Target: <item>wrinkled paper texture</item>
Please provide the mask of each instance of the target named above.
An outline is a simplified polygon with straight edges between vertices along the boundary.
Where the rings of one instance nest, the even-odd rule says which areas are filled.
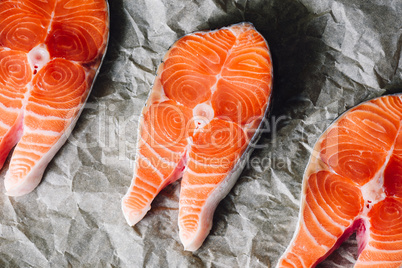
[[[293,235],[299,210],[302,176],[313,146],[320,135],[339,114],[363,101],[383,94],[402,91],[401,30],[402,1],[382,0],[363,1],[355,0],[274,0],[268,1],[224,0],[110,0],[111,24],[110,40],[106,57],[87,104],[69,140],[48,166],[41,184],[30,194],[20,197],[6,197],[2,181],[0,188],[0,267],[274,267]],[[134,227],[128,226],[121,211],[120,201],[131,182],[139,116],[152,85],[157,68],[168,49],[177,39],[191,32],[218,28],[242,21],[250,21],[264,35],[271,49],[274,66],[274,87],[272,112],[261,138],[248,164],[233,189],[217,208],[211,232],[201,248],[194,253],[184,252],[178,236],[178,201],[180,186],[179,182],[170,185],[158,195],[146,217]],[[357,244],[354,235],[318,267],[352,267],[357,255]],[[3,180],[7,168],[3,168],[0,175]]]

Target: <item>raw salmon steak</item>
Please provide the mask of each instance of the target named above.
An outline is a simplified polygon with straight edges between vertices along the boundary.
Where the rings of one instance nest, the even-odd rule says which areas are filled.
[[[134,225],[141,220],[150,208],[151,202],[164,187],[182,177],[179,207],[179,234],[185,250],[194,251],[199,248],[211,229],[213,214],[218,204],[228,193],[237,179],[252,149],[251,145],[258,137],[258,129],[269,107],[272,83],[272,68],[270,52],[266,40],[248,23],[243,23],[213,31],[190,34],[178,40],[169,50],[158,70],[156,79],[140,120],[134,176],[132,183],[122,201],[122,208],[127,221],[130,225]]]
[[[11,149],[15,146],[4,181],[6,193],[11,196],[18,196],[31,192],[39,183],[47,165],[64,143],[75,124],[86,101],[105,52],[108,38],[109,21],[107,1],[103,0],[0,0],[0,168],[2,168]]]
[[[324,259],[355,231],[358,244],[358,259],[353,267],[360,268],[402,268],[402,95],[391,95],[381,97],[361,104],[343,114],[325,131],[316,144],[304,175],[300,215],[296,231],[292,241],[286,251],[280,259],[277,267],[314,267]]]

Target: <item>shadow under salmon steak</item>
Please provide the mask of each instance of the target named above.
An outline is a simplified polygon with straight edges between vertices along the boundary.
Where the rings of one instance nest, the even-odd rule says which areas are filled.
[[[73,0],[4,0],[0,2],[0,168],[2,168],[11,149],[15,146],[4,182],[7,196],[19,196],[31,192],[39,183],[48,164],[67,139],[73,128],[84,106],[103,58],[107,45],[109,30],[109,19],[107,0],[77,1]]]
[[[180,39],[170,48],[158,70],[156,79],[140,120],[134,176],[131,185],[122,201],[122,207],[126,220],[130,225],[134,225],[142,219],[150,208],[151,203],[155,197],[164,187],[182,177],[178,218],[180,238],[186,250],[195,251],[200,247],[211,229],[213,214],[218,204],[228,193],[233,186],[245,164],[252,149],[252,145],[258,138],[259,130],[269,106],[272,86],[272,66],[269,48],[264,38],[248,23],[241,23],[213,31],[199,32],[187,35]]]
[[[325,131],[316,144],[304,175],[300,215],[295,234],[292,241],[278,263],[277,268],[314,267],[324,259],[355,231],[358,244],[358,258],[354,268],[375,268],[379,267],[396,268],[402,267],[402,94],[381,97],[361,104],[343,114]]]

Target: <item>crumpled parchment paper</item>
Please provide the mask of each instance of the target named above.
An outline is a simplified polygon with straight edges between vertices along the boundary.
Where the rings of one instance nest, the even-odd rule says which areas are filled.
[[[14,198],[5,196],[3,182],[0,187],[0,267],[273,267],[293,236],[298,214],[302,177],[311,150],[322,131],[344,111],[363,101],[383,94],[402,91],[402,65],[401,56],[402,38],[402,1],[382,0],[361,1],[357,0],[278,0],[264,1],[231,0],[111,0],[110,4],[111,20],[110,42],[105,60],[86,107],[68,141],[50,164],[39,187],[27,196]],[[194,31],[218,28],[242,21],[251,21],[269,42],[274,62],[274,80],[273,109],[267,125],[249,164],[228,196],[220,203],[214,217],[214,224],[210,234],[200,249],[194,253],[184,252],[178,236],[177,216],[180,185],[177,181],[159,194],[146,217],[133,228],[127,225],[121,212],[120,201],[131,181],[136,143],[137,121],[150,89],[158,66],[169,47],[181,36]],[[353,236],[318,267],[352,267],[357,255],[356,241]],[[0,174],[3,179],[7,167]]]

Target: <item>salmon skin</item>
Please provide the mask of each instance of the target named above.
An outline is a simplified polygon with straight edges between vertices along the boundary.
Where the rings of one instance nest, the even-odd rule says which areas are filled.
[[[84,106],[98,71],[107,47],[109,28],[109,18],[108,5],[105,0],[89,0],[85,1],[69,0],[1,0],[0,5],[0,168],[2,168],[11,149],[15,146],[4,182],[7,196],[19,196],[31,192],[40,182],[47,165],[67,139],[75,124]]]
[[[358,258],[354,268],[398,268],[402,267],[402,94],[380,97],[356,106],[339,117],[321,136],[315,146],[304,175],[299,221],[292,241],[280,259],[277,266],[281,268],[300,267],[314,267],[324,259],[355,231],[358,244]]]
[[[134,175],[131,185],[122,200],[122,209],[128,224],[134,225],[142,219],[150,208],[151,202],[164,187],[182,177],[178,221],[180,238],[185,250],[194,251],[200,247],[211,229],[213,214],[218,204],[228,193],[233,186],[245,164],[252,149],[251,144],[257,140],[262,119],[267,114],[270,101],[272,82],[272,64],[268,44],[250,23],[240,23],[214,31],[198,32],[184,36],[171,47],[158,69],[157,76],[140,119]]]

